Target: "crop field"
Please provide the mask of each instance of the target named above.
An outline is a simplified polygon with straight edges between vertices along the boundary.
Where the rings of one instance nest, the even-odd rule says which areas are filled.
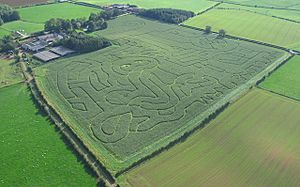
[[[204,14],[195,17],[185,22],[184,24],[204,29],[207,25],[211,26],[214,31],[218,31],[219,29],[223,29],[230,35],[247,38],[272,44],[292,49],[300,50],[300,24],[280,19],[274,18],[270,16],[259,14],[253,12],[242,10],[238,10],[222,9],[216,8],[211,10]]]
[[[205,0],[183,0],[185,1],[179,0],[79,0],[77,1],[83,2],[100,5],[104,5],[117,4],[115,3],[122,4],[129,4],[136,5],[143,8],[172,8],[188,10],[192,11],[196,13],[203,11],[215,5],[217,3],[216,2]]]
[[[300,186],[300,180],[299,176],[300,168],[300,152],[299,148],[300,144],[300,128],[299,124],[300,120],[300,103],[259,89],[255,89],[239,100],[230,106],[205,128],[197,132],[184,142],[165,152],[125,174],[124,178],[133,186],[137,187],[152,186],[176,187],[187,186],[265,186]]]
[[[259,85],[263,88],[269,90],[300,100],[300,86],[299,88],[300,81],[300,77],[299,73],[300,69],[300,56],[296,56],[293,58],[283,66],[275,72],[263,82]]]
[[[273,8],[277,8],[294,9],[299,9],[300,11],[300,2],[297,0],[213,0],[217,2],[233,3],[242,5],[255,6],[261,6]]]
[[[0,0],[1,5],[2,4],[6,4],[14,7],[22,6],[26,6],[40,3],[45,3],[49,1],[47,0]]]
[[[14,62],[10,60],[0,59],[0,88],[6,86],[17,83],[21,82],[23,79],[22,73],[21,72]]]
[[[1,152],[0,157],[0,186],[96,186],[96,179],[87,173],[83,165],[61,139],[61,135],[56,131],[54,127],[45,117],[41,115],[31,99],[30,92],[25,84],[19,84],[0,89],[0,147]]]
[[[13,31],[17,31],[24,30],[23,34],[24,33],[29,34],[40,31],[44,29],[44,25],[42,24],[28,22],[20,21],[12,21],[14,22],[9,22],[4,24],[1,26],[0,27],[1,28],[4,30],[5,30],[3,34],[0,35],[6,35]],[[0,30],[0,33],[3,31],[1,30]]]
[[[37,6],[29,7],[18,9],[19,12],[21,17],[21,20],[29,22],[38,23],[43,23],[52,18],[59,18],[68,19],[85,17],[89,17],[90,13],[95,12],[100,12],[101,10],[99,9],[83,6],[70,3],[57,3],[53,4],[45,5],[41,6]]]
[[[199,31],[174,25],[164,24],[132,16],[124,16],[109,22],[109,28],[95,33],[113,40],[115,45],[106,49],[91,53],[57,61],[41,67],[35,70],[36,79],[40,88],[48,101],[68,123],[105,165],[114,172],[123,169],[143,157],[164,146],[169,142],[181,136],[186,132],[198,126],[200,122],[217,108],[226,103],[230,97],[248,88],[250,82],[259,79],[267,67],[272,66],[282,61],[286,56],[284,52],[267,47],[249,43],[217,38],[213,35],[206,35]]]

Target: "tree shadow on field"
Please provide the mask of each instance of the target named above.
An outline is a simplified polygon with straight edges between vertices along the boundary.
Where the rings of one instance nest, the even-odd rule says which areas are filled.
[[[89,166],[88,164],[82,156],[75,150],[73,146],[69,141],[63,134],[59,128],[54,123],[49,117],[45,110],[42,108],[38,102],[34,97],[29,87],[28,90],[30,93],[30,98],[33,103],[38,111],[34,114],[39,115],[40,115],[46,119],[50,124],[54,126],[55,132],[59,134],[59,138],[63,141],[67,149],[73,153],[77,159],[77,162],[84,167],[85,172],[89,174],[92,177],[96,179],[97,179],[97,175],[96,174]],[[95,185],[95,186],[100,187],[102,187],[106,185],[102,182],[104,181],[99,181],[97,180],[97,182]]]

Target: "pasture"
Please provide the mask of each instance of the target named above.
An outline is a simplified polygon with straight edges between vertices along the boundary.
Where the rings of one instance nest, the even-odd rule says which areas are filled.
[[[6,86],[21,82],[23,79],[23,77],[21,71],[14,62],[13,60],[0,59],[0,88]]]
[[[136,5],[140,7],[149,9],[150,8],[174,8],[179,9],[188,10],[192,11],[196,13],[203,11],[215,5],[217,3],[216,2],[204,0],[183,0],[185,1],[179,0],[79,0],[77,1],[83,2],[100,5],[104,5],[119,4],[129,4]]]
[[[300,139],[299,135],[300,131],[299,120],[300,106],[299,102],[292,100],[258,89],[254,89],[223,112],[205,128],[197,132],[184,142],[161,154],[127,173],[123,177],[134,187],[151,186],[177,187],[184,186],[251,186],[300,186],[300,180],[299,176],[300,168]]]
[[[22,84],[17,84],[12,86],[0,89],[0,133],[0,148],[1,152],[0,157],[1,161],[0,166],[0,186],[96,186],[96,179],[87,173],[83,165],[61,139],[61,135],[56,130],[54,126],[43,116],[39,112],[33,102],[29,91],[26,85]]]
[[[43,23],[52,18],[58,18],[69,19],[76,18],[89,17],[90,13],[94,12],[98,12],[102,10],[94,8],[74,4],[70,3],[56,3],[54,4],[53,4],[38,6],[29,7],[18,9],[19,14],[20,12],[21,20],[28,22],[37,23]]]
[[[251,7],[247,6],[236,5],[228,4],[224,4],[224,3],[220,5],[219,4],[218,8],[222,8],[236,10],[243,10],[250,11],[256,13],[262,14],[270,16],[274,16],[282,18],[300,22],[300,10],[295,11],[295,10],[278,9],[268,8]]]
[[[29,34],[41,31],[44,29],[44,24],[35,23],[20,21],[12,21],[14,22],[9,22],[4,24],[1,26],[0,27],[1,28],[7,32],[3,32],[5,33],[0,35],[8,35],[13,31],[18,31],[23,30],[25,31],[21,33]],[[1,34],[1,30],[0,32]]]
[[[113,172],[119,171],[183,135],[186,132],[198,126],[201,121],[227,102],[233,96],[245,90],[269,70],[265,68],[275,67],[286,57],[284,52],[267,47],[254,44],[226,39],[219,39],[214,35],[207,35],[199,31],[178,26],[148,20],[133,16],[124,16],[117,19],[110,21],[108,29],[93,33],[113,40],[114,46],[95,52],[60,60],[35,69],[36,80],[41,90],[48,101],[102,162]]]
[[[300,24],[280,19],[274,18],[270,16],[260,14],[248,11],[243,10],[221,9],[216,8],[211,10],[204,14],[195,17],[185,22],[184,24],[191,26],[200,28],[204,29],[208,25],[212,27],[212,30],[218,32],[218,30],[223,29],[230,35],[251,39],[268,43],[292,49],[300,50]]]
[[[300,80],[300,74],[299,76],[300,68],[300,56],[296,56],[293,58],[283,66],[281,67],[263,82],[259,85],[263,88],[284,95],[294,98],[299,99],[300,101],[300,86],[299,88]]]
[[[275,8],[292,9],[296,9],[300,10],[300,4],[298,0],[214,0],[212,1],[220,2],[231,3],[243,5],[250,6],[259,6],[271,8]]]
[[[49,1],[47,0],[0,0],[1,5],[2,4],[6,4],[9,5],[13,7],[26,6],[37,4],[43,3],[47,3]]]

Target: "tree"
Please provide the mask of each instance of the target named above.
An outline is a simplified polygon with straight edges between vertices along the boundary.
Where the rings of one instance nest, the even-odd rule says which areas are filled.
[[[227,32],[223,29],[220,29],[219,32],[219,36],[221,37],[225,37],[226,33]]]
[[[211,33],[211,26],[206,26],[205,30],[203,31],[207,34]]]

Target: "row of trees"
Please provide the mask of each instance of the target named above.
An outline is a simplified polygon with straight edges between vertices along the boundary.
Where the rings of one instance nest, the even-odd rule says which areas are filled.
[[[212,30],[211,26],[206,26],[204,30],[204,33],[209,34],[213,31]],[[220,29],[218,33],[220,37],[225,37],[226,35],[226,31],[224,29]]]
[[[19,20],[20,18],[19,13],[9,6],[7,5],[1,5],[0,3],[0,25],[1,25],[6,22],[14,21],[15,20]]]
[[[181,23],[194,16],[195,16],[194,12],[190,11],[181,10],[168,8],[159,8],[157,9],[151,9],[143,10],[138,14],[140,15],[144,17],[145,17],[158,20],[169,23],[177,24]]]
[[[107,47],[111,45],[111,42],[108,40],[104,38],[100,37],[96,37],[88,35],[84,33],[79,33],[73,32],[75,33],[70,34],[70,36],[66,38],[61,41],[61,44],[66,47],[77,51],[80,52],[89,52],[94,51]]]
[[[98,13],[91,13],[88,19],[84,18],[82,18],[67,20],[58,18],[54,18],[47,21],[46,22],[44,26],[45,31],[53,31],[58,32],[62,31],[67,32],[71,32],[77,29],[85,29],[89,32],[92,32],[98,30],[102,30],[107,28],[107,24],[106,20],[112,19],[113,18],[123,13],[120,10],[116,9],[111,9],[113,10],[108,10],[102,11]]]

